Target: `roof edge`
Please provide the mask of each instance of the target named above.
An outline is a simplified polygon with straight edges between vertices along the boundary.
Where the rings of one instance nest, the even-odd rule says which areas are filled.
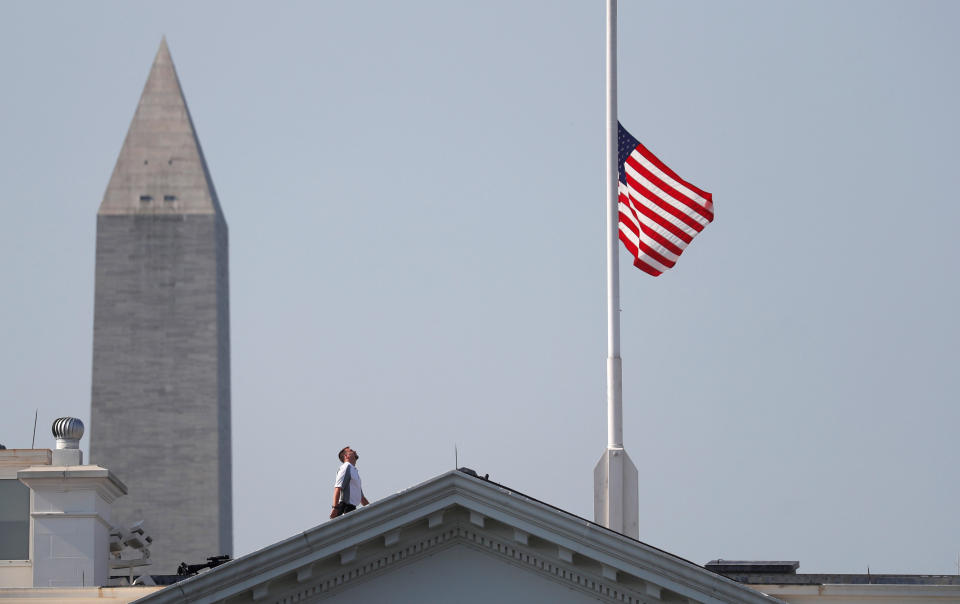
[[[375,502],[359,511],[330,521],[222,565],[206,573],[182,581],[147,597],[142,602],[217,601],[294,572],[304,566],[336,554],[454,506],[460,506],[543,539],[617,570],[681,593],[695,591],[707,597],[706,601],[774,602],[778,600],[697,565],[558,509],[514,492],[503,486],[453,470]]]

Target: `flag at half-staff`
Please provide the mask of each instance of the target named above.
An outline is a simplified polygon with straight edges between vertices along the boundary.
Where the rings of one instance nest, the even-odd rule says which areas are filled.
[[[712,194],[698,188],[681,178],[654,155],[618,123],[619,209],[619,238],[634,258],[634,266],[656,277],[674,265],[688,244],[714,218]]]

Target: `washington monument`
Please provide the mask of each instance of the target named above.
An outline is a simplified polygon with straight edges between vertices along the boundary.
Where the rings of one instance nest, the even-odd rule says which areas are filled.
[[[198,563],[210,556],[233,553],[232,524],[230,365],[227,226],[166,42],[162,40],[97,215],[90,461],[110,469],[126,483],[130,493],[114,503],[113,524],[127,524],[141,519],[154,539],[148,574],[174,574],[179,562]]]

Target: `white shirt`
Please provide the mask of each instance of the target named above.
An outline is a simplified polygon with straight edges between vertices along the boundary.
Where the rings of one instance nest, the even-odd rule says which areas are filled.
[[[343,462],[338,471],[334,487],[341,487],[341,501],[360,508],[363,495],[361,481],[358,471],[355,466],[347,462]]]

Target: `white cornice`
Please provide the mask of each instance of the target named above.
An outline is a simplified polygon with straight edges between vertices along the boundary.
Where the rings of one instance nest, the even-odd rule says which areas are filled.
[[[64,490],[95,490],[99,496],[110,503],[127,493],[127,486],[108,469],[94,465],[84,465],[80,466],[33,466],[22,469],[17,472],[17,478],[33,490],[43,487]]]

